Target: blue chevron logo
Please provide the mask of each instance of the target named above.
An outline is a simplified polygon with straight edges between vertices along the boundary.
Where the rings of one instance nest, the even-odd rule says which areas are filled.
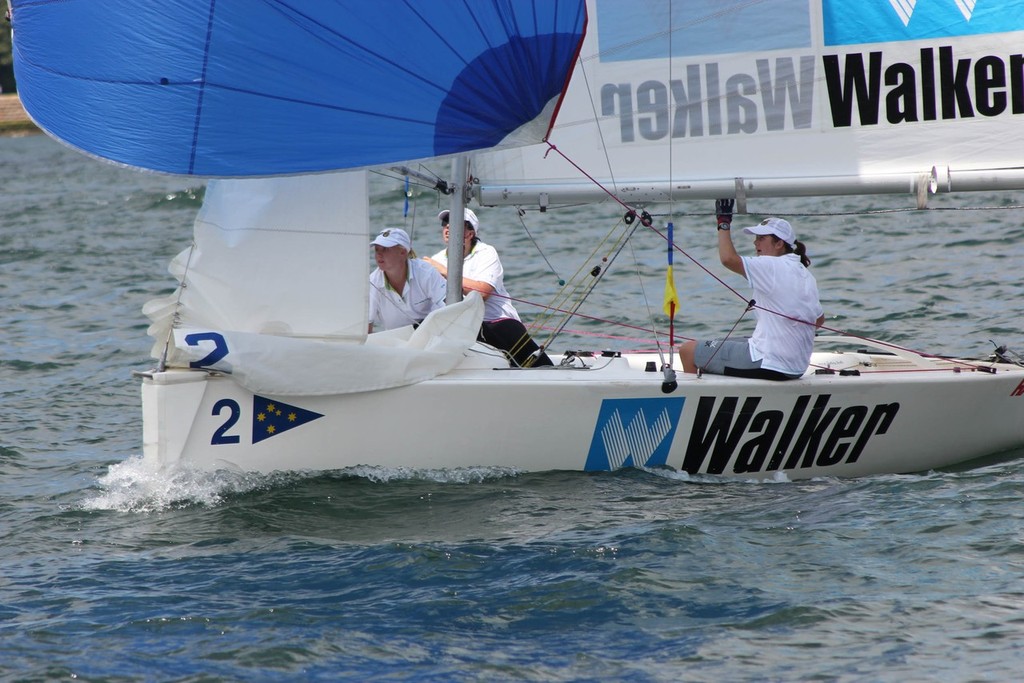
[[[941,38],[979,35],[1024,30],[1024,14],[1018,11],[1009,11],[1000,3],[989,0],[862,0],[856,3],[845,0],[822,0],[825,45],[865,44],[893,41],[922,40],[934,41]]]
[[[679,422],[685,397],[675,398],[628,399],[607,399],[603,401],[594,430],[586,464],[584,469],[588,471],[606,471],[623,467],[660,466],[666,465],[672,441]]]
[[[888,0],[891,6],[905,27],[909,24],[913,16],[918,0]],[[966,21],[970,21],[975,9],[976,0],[952,0],[952,2],[959,11]]]

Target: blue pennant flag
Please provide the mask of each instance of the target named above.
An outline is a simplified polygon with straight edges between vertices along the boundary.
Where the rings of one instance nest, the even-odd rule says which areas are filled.
[[[253,427],[252,440],[254,444],[324,416],[318,413],[297,407],[278,401],[255,395],[253,406]]]

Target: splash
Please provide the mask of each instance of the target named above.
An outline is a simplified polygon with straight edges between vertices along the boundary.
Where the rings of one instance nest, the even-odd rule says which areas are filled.
[[[144,462],[141,456],[134,456],[124,461],[111,466],[107,474],[99,478],[98,485],[103,491],[83,502],[82,508],[88,510],[109,510],[125,512],[151,512],[188,507],[195,505],[216,506],[222,503],[226,496],[244,493],[274,485],[275,475],[244,474],[222,470],[214,472],[203,471],[182,467],[167,470],[155,469]]]
[[[315,479],[364,479],[377,484],[405,481],[430,481],[439,483],[462,484],[479,483],[518,476],[521,472],[515,468],[501,467],[474,467],[443,469],[394,468],[364,465],[329,472],[315,471],[276,472],[268,474],[238,472],[229,470],[206,471],[180,466],[170,469],[156,469],[145,463],[141,456],[134,456],[110,467],[109,472],[98,479],[99,493],[84,501],[81,506],[84,510],[107,510],[125,512],[154,512],[198,506],[218,507],[228,499],[249,493],[280,488]]]

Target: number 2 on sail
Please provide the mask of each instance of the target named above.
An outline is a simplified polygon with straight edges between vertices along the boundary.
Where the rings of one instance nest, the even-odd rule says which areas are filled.
[[[211,367],[228,355],[229,350],[225,338],[220,334],[215,332],[192,333],[185,336],[186,343],[190,346],[198,346],[201,341],[210,341],[214,342],[214,349],[204,357],[197,361],[190,362],[190,367],[194,368]]]

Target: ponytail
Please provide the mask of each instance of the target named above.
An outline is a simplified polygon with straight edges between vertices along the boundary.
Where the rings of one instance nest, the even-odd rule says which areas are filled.
[[[806,254],[806,245],[802,242],[798,240],[795,240],[795,248],[786,248],[790,253],[794,253],[800,257],[801,264],[805,267],[809,268],[812,262]]]
[[[800,259],[801,264],[805,267],[810,268],[811,261],[806,254],[806,245],[802,242],[798,240],[794,240],[795,246],[791,246],[781,238],[774,234],[770,234],[775,243],[782,243],[784,246],[786,254],[796,254]]]

